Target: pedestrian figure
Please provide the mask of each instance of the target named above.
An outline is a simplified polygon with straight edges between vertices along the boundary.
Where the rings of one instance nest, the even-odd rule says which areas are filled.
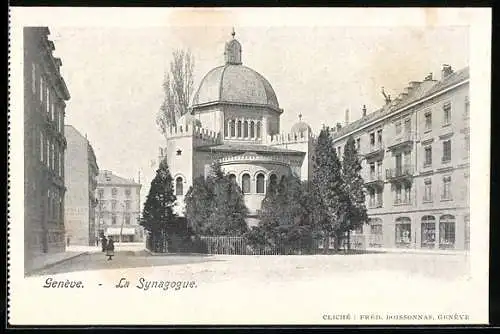
[[[114,256],[114,243],[112,237],[110,236],[108,241],[107,243],[106,252],[106,256],[108,256],[108,257],[107,261],[112,260],[112,256]]]
[[[103,235],[101,240],[102,252],[105,252],[107,248],[106,249],[107,245],[107,240],[105,236]]]
[[[71,238],[67,237],[67,246],[71,245],[70,244],[70,239]]]

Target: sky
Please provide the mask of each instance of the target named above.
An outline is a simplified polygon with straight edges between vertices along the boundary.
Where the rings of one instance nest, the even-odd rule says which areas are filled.
[[[384,104],[381,87],[394,98],[412,81],[422,81],[430,72],[439,79],[442,64],[448,64],[457,70],[469,64],[469,39],[468,28],[459,26],[413,27],[404,28],[311,26],[297,27],[235,27],[236,37],[242,45],[242,63],[263,75],[273,86],[283,113],[281,117],[281,132],[287,132],[298,119],[298,114],[317,133],[323,124],[330,125],[345,121],[345,110],[349,108],[349,118],[352,122],[361,116],[362,106],[366,105],[368,114]],[[88,138],[95,152],[99,168],[112,171],[119,176],[137,180],[140,170],[143,187],[141,194],[143,204],[155,171],[150,161],[158,158],[159,147],[166,144],[155,122],[163,98],[162,81],[175,49],[190,49],[195,59],[194,86],[196,90],[203,76],[211,69],[224,63],[224,43],[231,38],[231,26],[200,27],[201,26],[127,28],[119,27],[49,27],[56,48],[54,55],[62,59],[61,73],[67,84],[71,97],[67,104],[65,122],[74,126]]]

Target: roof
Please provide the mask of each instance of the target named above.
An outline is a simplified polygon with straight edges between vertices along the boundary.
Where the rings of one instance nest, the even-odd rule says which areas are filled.
[[[396,99],[379,109],[341,128],[340,131],[337,131],[332,135],[336,138],[344,135],[355,130],[360,127],[401,109],[413,103],[428,97],[438,92],[461,82],[469,78],[469,67],[466,67],[449,75],[443,80],[440,81],[428,80],[422,82],[416,87],[411,90],[408,95],[401,99],[400,100]]]
[[[123,178],[114,174],[110,171],[105,170],[101,170],[98,175],[97,180],[98,185],[114,185],[141,186],[141,184],[136,182],[132,180]]]
[[[279,104],[275,92],[271,85],[262,75],[250,68],[243,65],[229,63],[222,66],[217,67],[208,72],[202,80],[196,93],[193,98],[192,107],[217,102],[252,104],[261,106],[266,105],[279,110]]]
[[[271,153],[294,154],[305,154],[304,152],[293,150],[286,149],[279,147],[254,144],[242,144],[238,143],[234,144],[228,143],[212,146],[203,146],[195,148],[199,151],[228,152],[239,152],[243,153],[248,152],[253,152],[253,154],[262,153]]]

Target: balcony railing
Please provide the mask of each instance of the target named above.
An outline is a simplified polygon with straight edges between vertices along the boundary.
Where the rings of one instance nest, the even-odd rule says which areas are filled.
[[[373,186],[375,185],[380,187],[383,186],[384,182],[384,177],[383,179],[382,173],[378,174],[369,174],[365,180],[365,185],[368,186]]]
[[[384,151],[384,145],[381,143],[377,143],[379,144],[370,145],[370,146],[368,149],[367,153],[364,154],[364,157],[367,159],[380,156],[381,155],[383,155]]]
[[[415,133],[413,132],[403,132],[403,133],[396,135],[394,139],[391,142],[388,148],[391,149],[395,149],[400,147],[407,146],[411,145],[415,139]]]
[[[383,202],[380,200],[378,201],[369,202],[368,207],[370,209],[382,208],[383,206]]]
[[[412,165],[406,165],[398,168],[394,168],[386,169],[386,178],[390,180],[399,178],[403,178],[412,177],[414,174],[414,166]]]

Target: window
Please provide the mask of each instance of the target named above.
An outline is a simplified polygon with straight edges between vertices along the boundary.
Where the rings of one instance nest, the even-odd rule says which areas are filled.
[[[411,120],[412,119],[408,118],[406,119],[405,119],[404,123],[404,127],[405,129],[404,128],[405,133],[410,133],[411,131]]]
[[[253,138],[255,137],[255,131],[254,126],[255,126],[253,121],[251,121],[250,124],[250,137]]]
[[[400,204],[401,202],[402,192],[402,188],[401,184],[396,184],[395,189],[395,204]]]
[[[241,137],[242,135],[242,123],[243,122],[239,121],[237,123],[237,137]]]
[[[464,180],[463,191],[462,196],[464,200],[469,201],[469,174],[465,173],[467,174],[464,174]]]
[[[425,118],[425,130],[431,130],[432,128],[432,114],[429,110],[429,112],[426,112],[424,116]]]
[[[230,133],[231,137],[235,137],[235,120],[230,120]]]
[[[125,203],[125,207],[126,211],[129,211],[131,207],[131,202],[130,200],[126,200]]]
[[[236,183],[236,175],[234,174],[230,174],[229,177],[230,181],[234,183]]]
[[[443,187],[441,197],[442,200],[450,200],[452,199],[451,190],[451,176],[446,176],[444,177],[443,178]]]
[[[35,94],[36,92],[36,66],[33,62],[32,65],[32,79],[31,77],[32,83],[32,93]]]
[[[375,207],[375,190],[371,188],[369,190],[369,207]]]
[[[229,133],[228,129],[229,127],[230,121],[226,121],[225,123],[224,132],[224,136],[227,137],[228,137],[228,133]]]
[[[376,222],[375,224],[371,224],[370,229],[370,233],[373,234],[377,234],[381,235],[383,234],[382,229],[382,224],[377,224]]]
[[[242,189],[243,193],[250,193],[250,175],[248,174],[244,174],[242,177]]]
[[[368,242],[370,247],[374,247],[377,246],[379,247],[383,245],[383,229],[382,220],[379,218],[371,218],[370,220],[369,218],[370,230],[370,234],[368,238]]]
[[[467,250],[471,249],[470,248],[470,219],[469,215],[466,215],[464,218],[464,248]]]
[[[370,133],[370,145],[371,147],[375,146],[375,133]]]
[[[43,102],[44,94],[44,81],[43,77],[40,77],[40,102]]]
[[[131,219],[130,214],[126,214],[124,218],[124,224],[126,225],[130,225],[130,223]]]
[[[373,162],[371,163],[370,164],[370,179],[374,179],[376,174],[375,163]]]
[[[450,124],[451,120],[451,103],[448,102],[443,105],[443,125],[447,125]]]
[[[49,167],[50,161],[50,142],[48,138],[46,140],[46,144],[45,148],[46,146],[45,161],[47,166]]]
[[[421,231],[421,246],[423,247],[427,247],[429,248],[434,247],[435,241],[435,237],[436,227],[435,220],[434,216],[424,216],[423,218],[422,216]]]
[[[277,191],[277,187],[278,183],[276,174],[271,174],[269,178],[269,185],[268,192],[271,191]]]
[[[382,130],[378,130],[377,133],[377,141],[380,146],[382,143]]]
[[[244,121],[243,126],[243,136],[244,138],[248,138],[248,121]]]
[[[447,162],[451,161],[451,140],[445,140],[447,141],[443,141],[443,151],[442,162]]]
[[[339,158],[342,156],[342,148],[340,145],[337,149],[337,154]]]
[[[358,150],[359,152],[360,148],[360,138],[357,138],[356,141],[356,150]]]
[[[111,205],[112,203],[112,211],[116,211],[116,207],[117,201],[116,200],[112,200]]]
[[[399,135],[401,132],[401,122],[396,122],[395,125],[395,129],[396,135]]]
[[[424,148],[424,166],[431,166],[432,164],[432,147],[429,145]]]
[[[115,214],[112,215],[112,219],[111,221],[112,225],[116,225],[117,221],[117,218]]]
[[[464,155],[465,157],[469,157],[470,151],[470,139],[469,135],[468,135],[464,137]]]
[[[455,217],[451,215],[444,215],[440,217],[439,230],[439,242],[441,248],[449,248],[454,247],[455,239]]]
[[[125,190],[125,194],[128,199],[131,195],[131,188],[126,188]]]
[[[256,129],[256,137],[259,138],[261,137],[261,126],[260,122],[257,122]]]
[[[465,98],[464,118],[469,118],[470,106],[469,98],[467,95]]]
[[[426,202],[431,202],[432,200],[432,182],[431,178],[428,178],[424,180],[424,194],[423,201]]]
[[[175,186],[176,192],[176,196],[182,196],[183,194],[183,179],[181,177],[177,177],[176,180],[176,188]]]
[[[411,185],[409,184],[405,184],[404,187],[404,194],[403,203],[408,204],[412,203],[411,202]]]
[[[48,113],[49,117],[51,116],[50,113],[51,109],[50,108],[50,99],[51,101],[50,96],[50,90],[48,86],[49,85],[45,85],[47,86],[46,93],[46,112]]]
[[[43,164],[44,160],[44,150],[45,152],[44,145],[45,141],[44,140],[43,132],[40,132],[40,160]]]
[[[264,174],[261,173],[257,175],[256,182],[256,192],[259,193],[264,193],[264,178],[265,180]]]
[[[118,192],[117,188],[112,188],[112,197],[115,198],[116,198]]]
[[[396,231],[396,244],[402,245],[406,245],[410,244],[411,240],[411,222],[409,218],[407,217],[396,218],[395,233]]]

